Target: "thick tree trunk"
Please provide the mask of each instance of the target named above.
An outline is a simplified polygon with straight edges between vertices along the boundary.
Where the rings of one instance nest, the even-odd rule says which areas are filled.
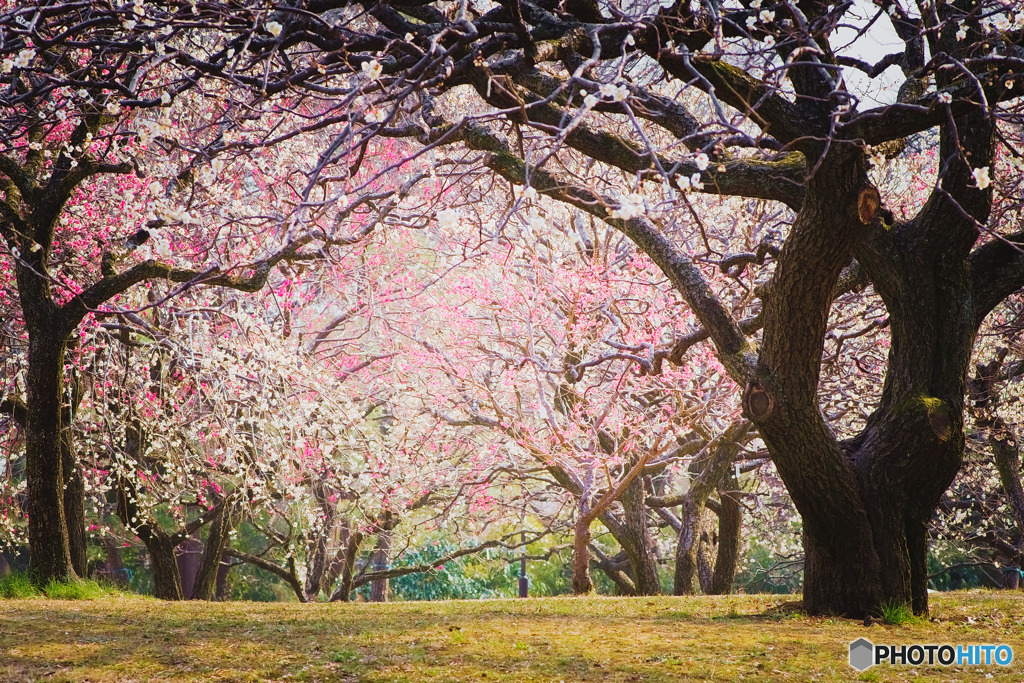
[[[30,571],[34,580],[42,584],[52,580],[65,581],[76,577],[70,549],[70,543],[64,510],[64,483],[62,455],[62,398],[65,340],[50,329],[30,329],[27,378],[26,473],[28,496],[28,526],[31,555]]]

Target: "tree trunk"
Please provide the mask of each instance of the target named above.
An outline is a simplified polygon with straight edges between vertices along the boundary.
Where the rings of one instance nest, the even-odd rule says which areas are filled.
[[[581,509],[575,525],[574,533],[572,583],[573,594],[584,595],[591,593],[594,588],[590,573],[590,556],[589,545],[592,539],[589,520]]]
[[[397,520],[391,513],[386,513],[383,523],[378,527],[376,547],[371,556],[371,568],[375,571],[387,570],[389,566],[394,527]],[[374,579],[371,585],[370,602],[385,602],[389,601],[390,587],[389,578]]]
[[[609,529],[626,553],[632,566],[635,595],[660,595],[661,591],[657,559],[654,553],[654,544],[648,524],[645,500],[644,477],[636,477],[623,491],[619,499],[624,511],[621,524],[609,525]]]
[[[26,473],[28,496],[28,526],[31,555],[30,571],[34,581],[43,584],[51,580],[65,581],[77,577],[71,555],[69,535],[64,512],[64,482],[62,455],[62,399],[65,340],[51,330],[30,328],[27,378]]]
[[[699,587],[703,594],[710,594],[716,563],[716,559],[719,542],[717,527],[717,519],[712,512],[706,506],[703,510],[699,526],[700,539],[697,554],[697,574]]]
[[[230,572],[233,566],[230,556],[226,552],[221,557],[216,579],[215,599],[219,601],[226,601],[229,599],[228,586],[228,580]]]
[[[181,542],[176,553],[178,568],[182,585],[183,595],[191,596],[194,591],[199,570],[200,560],[203,550],[203,545],[198,538],[190,536]]]
[[[141,513],[136,502],[137,490],[126,478],[122,477],[115,484],[116,504],[116,513],[126,528],[136,534],[145,544],[149,555],[154,587],[154,597],[166,600],[183,600],[185,596],[175,550],[178,541],[159,528],[139,520]],[[135,447],[132,437],[138,437],[137,431],[133,432],[130,427],[129,434],[130,447]]]
[[[700,525],[703,508],[703,501],[698,501],[688,494],[682,503],[679,516],[681,527],[677,540],[674,579],[674,595],[692,595],[696,593],[697,584],[698,556],[700,537]]]
[[[75,453],[73,424],[83,395],[83,391],[77,372],[72,369],[71,378],[67,383],[68,395],[62,403],[61,412],[61,450],[62,472],[64,479],[64,515],[69,537],[69,548],[74,569],[81,578],[87,575],[87,539],[85,513],[85,488],[83,474]],[[76,336],[67,348],[73,349],[77,338]]]
[[[123,588],[129,587],[131,582],[124,561],[120,545],[112,539],[107,538],[103,540],[102,546],[106,555],[106,558],[99,573],[106,580]]]
[[[154,597],[165,600],[176,601],[184,600],[185,596],[182,585],[181,577],[175,553],[175,545],[171,536],[159,529],[152,529],[151,533],[141,536],[146,546],[149,555],[154,587]]]
[[[683,497],[679,517],[680,529],[677,541],[674,583],[674,595],[692,595],[696,591],[701,528],[706,502],[710,494],[726,474],[748,433],[750,424],[742,421],[732,425],[704,448],[704,457],[695,461],[691,467],[691,476],[696,475]]]
[[[65,453],[62,458],[62,466],[65,479],[63,502],[66,523],[68,531],[69,547],[73,568],[78,575],[83,577],[87,575],[87,541],[85,513],[85,491],[83,474],[81,469],[74,457]],[[70,431],[69,427],[64,431]]]
[[[730,472],[719,484],[718,488],[720,500],[718,518],[718,548],[714,571],[708,593],[715,595],[731,594],[735,579],[741,547],[742,511],[739,501],[736,495],[737,483],[735,476]]]
[[[206,541],[195,583],[190,599],[197,600],[212,600],[223,553],[227,547],[230,534],[236,523],[236,513],[233,501],[229,500],[224,502],[221,513],[213,520]]]
[[[330,602],[339,601],[347,602],[351,600],[351,594],[354,576],[354,570],[359,548],[364,538],[362,532],[353,531],[347,540],[344,552],[344,560],[341,568],[339,585],[330,598]]]

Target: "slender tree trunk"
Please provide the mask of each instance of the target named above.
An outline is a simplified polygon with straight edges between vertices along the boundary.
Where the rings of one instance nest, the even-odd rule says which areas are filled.
[[[1017,443],[1012,432],[1001,416],[994,415],[988,427],[990,432],[989,440],[1002,487],[1019,534],[1024,540],[1024,485],[1022,485],[1021,460]]]
[[[737,569],[741,545],[742,509],[736,494],[737,482],[734,474],[730,473],[719,483],[718,548],[714,571],[708,593],[716,595],[728,594],[732,592]]]
[[[64,479],[64,512],[69,538],[69,548],[74,569],[81,578],[87,575],[87,541],[85,511],[85,490],[83,472],[75,454],[73,425],[83,393],[77,372],[72,370],[71,379],[66,383],[67,393],[61,407],[61,450],[62,472]],[[69,350],[74,348],[74,341],[68,345]]]
[[[700,540],[701,523],[704,501],[699,501],[688,495],[682,503],[679,516],[681,527],[677,540],[675,563],[674,584],[674,595],[692,595],[696,593],[698,572],[698,555]]]
[[[185,596],[182,585],[181,575],[175,551],[177,543],[173,537],[157,527],[140,521],[139,517],[141,513],[136,502],[137,493],[135,488],[126,478],[122,478],[116,483],[115,492],[117,498],[116,512],[125,528],[133,532],[143,541],[149,554],[155,597],[166,600],[183,600]],[[139,433],[130,426],[128,435],[129,449],[136,447]]]
[[[377,545],[370,559],[373,570],[387,569],[391,559],[391,543],[394,537],[394,529],[398,517],[387,511],[382,522],[378,525],[377,536]],[[391,592],[391,582],[386,579],[375,579],[370,588],[370,602],[387,602]]]
[[[175,545],[171,537],[160,529],[153,529],[151,533],[141,536],[146,546],[149,555],[154,587],[154,597],[165,600],[180,601],[185,599],[180,573],[175,552]]]
[[[351,533],[346,542],[343,565],[341,569],[339,585],[330,598],[331,602],[338,601],[347,602],[351,600],[351,594],[354,576],[354,570],[359,548],[364,538],[361,532],[356,531]]]
[[[65,480],[63,502],[69,541],[69,550],[74,570],[78,575],[83,577],[87,575],[87,541],[84,499],[85,495],[84,480],[82,471],[76,460],[71,456],[65,454],[62,458],[62,463]]]
[[[227,547],[230,534],[236,524],[236,512],[232,501],[226,501],[223,506],[221,513],[213,520],[207,538],[193,589],[189,599],[196,600],[209,600],[213,599],[217,576],[220,568],[222,555]]]
[[[228,588],[228,580],[230,572],[233,566],[230,555],[226,552],[221,557],[216,579],[215,599],[219,601],[225,601],[229,599]]]
[[[27,378],[26,473],[28,495],[28,526],[31,555],[30,571],[34,580],[42,584],[52,580],[65,581],[76,577],[70,549],[70,541],[64,511],[64,483],[62,455],[62,398],[65,340],[50,329],[30,329]]]
[[[181,542],[176,553],[178,566],[184,596],[191,596],[194,591],[199,570],[200,560],[203,550],[203,545],[198,538],[190,536]]]
[[[719,542],[717,527],[717,518],[706,506],[702,513],[702,518],[700,522],[700,540],[697,553],[697,567],[698,583],[702,594],[710,594],[716,563],[716,559]]]
[[[657,560],[654,551],[654,544],[648,524],[645,502],[644,478],[641,476],[634,479],[623,491],[619,500],[623,507],[624,512],[621,525],[609,526],[614,536],[628,556],[633,572],[636,595],[660,595],[661,591]]]
[[[109,538],[104,540],[102,544],[106,557],[101,574],[106,580],[122,587],[126,587],[130,585],[130,580],[127,573],[121,549],[117,542]]]
[[[581,508],[575,525],[574,534],[572,584],[573,593],[577,595],[585,595],[591,593],[594,588],[590,573],[590,556],[589,545],[592,539],[589,520]]]
[[[697,587],[698,569],[698,555],[701,538],[701,528],[706,502],[710,494],[727,473],[749,429],[749,423],[739,422],[730,427],[705,448],[707,452],[703,460],[695,462],[691,467],[691,484],[683,498],[679,514],[680,530],[677,541],[674,583],[674,594],[679,595],[693,595]]]

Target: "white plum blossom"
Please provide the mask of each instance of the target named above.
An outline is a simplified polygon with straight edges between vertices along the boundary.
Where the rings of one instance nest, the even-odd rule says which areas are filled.
[[[532,216],[529,221],[529,230],[534,233],[538,233],[544,230],[547,225],[547,221],[543,217],[539,216]]]
[[[772,35],[767,35],[762,41],[765,45],[770,48],[775,45],[775,39]]]
[[[441,229],[447,230],[455,228],[457,226],[459,219],[459,212],[453,209],[444,209],[437,212],[436,217],[438,224]]]
[[[536,189],[531,186],[520,187],[516,186],[514,190],[515,195],[522,200],[527,201],[534,201],[538,199],[539,195]]]
[[[705,186],[701,178],[701,173],[695,173],[690,176],[689,182],[691,187],[697,190],[703,190]]]
[[[635,45],[635,40],[633,35],[632,34],[628,34],[625,39],[625,44],[629,46],[631,46]]]
[[[609,211],[609,216],[614,219],[628,220],[644,213],[644,200],[642,195],[634,193],[620,199],[620,207]]]
[[[870,165],[874,168],[879,168],[885,165],[886,159],[884,153],[881,151],[876,151],[870,156],[869,161]]]
[[[700,171],[704,171],[709,167],[710,160],[707,154],[701,151],[695,158],[695,164]]]
[[[364,116],[365,120],[369,123],[382,123],[385,119],[385,115],[378,109],[374,108],[367,111]]]
[[[991,185],[990,170],[989,166],[985,166],[980,168],[975,168],[971,171],[976,185],[979,190],[983,190],[987,188]]]
[[[19,52],[13,63],[14,67],[25,68],[30,64],[36,53],[34,49],[30,48],[26,48]]]
[[[367,62],[363,62],[361,66],[361,70],[364,75],[371,80],[376,80],[382,75],[382,66],[375,58]]]
[[[584,99],[584,104],[586,108],[590,109],[597,105],[598,99],[595,95],[591,93],[586,95]]]
[[[746,26],[748,30],[753,29],[753,28],[757,21],[757,18],[754,16],[748,16],[745,22]]]
[[[599,91],[602,97],[610,98],[617,102],[625,100],[629,96],[629,91],[627,86],[623,84],[616,85],[608,83],[600,85]]]
[[[775,12],[771,10],[761,10],[758,16],[759,20],[763,23],[767,23],[773,21],[775,17]]]
[[[676,184],[679,189],[683,192],[687,192],[691,189],[690,178],[683,174],[681,174],[676,177]]]
[[[272,36],[276,38],[281,34],[283,27],[279,22],[275,21],[270,21],[265,24],[265,28]]]

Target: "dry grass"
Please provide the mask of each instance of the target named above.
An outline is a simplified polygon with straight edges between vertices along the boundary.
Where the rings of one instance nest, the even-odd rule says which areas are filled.
[[[1024,594],[976,591],[933,596],[932,620],[902,626],[864,625],[850,620],[811,618],[795,612],[778,596],[619,598],[566,598],[418,603],[323,605],[233,603],[168,603],[135,596],[107,597],[94,601],[0,600],[0,680],[102,681],[151,680],[523,681],[836,680],[961,680],[987,677],[1007,681],[1024,681]],[[848,642],[863,636],[876,643],[1005,643],[1017,648],[1011,667],[875,667],[860,675],[847,665]]]

